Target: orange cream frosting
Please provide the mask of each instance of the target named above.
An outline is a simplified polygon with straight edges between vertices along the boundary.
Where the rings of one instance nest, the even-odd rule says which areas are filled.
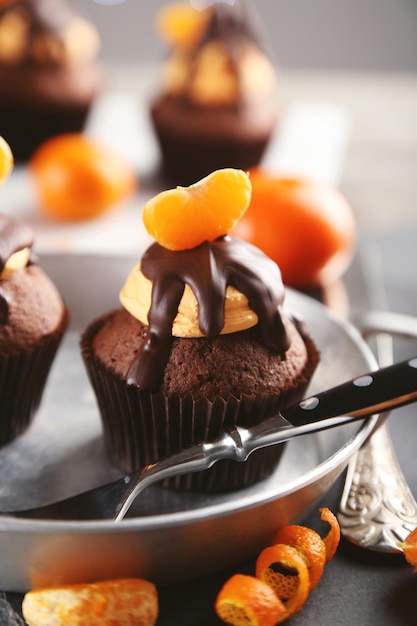
[[[151,305],[152,287],[152,282],[144,276],[138,263],[131,271],[120,293],[120,300],[125,309],[132,315],[143,323],[149,325],[148,314]],[[225,320],[223,328],[220,334],[227,334],[245,330],[257,324],[258,316],[249,308],[247,297],[232,286],[228,286],[226,291],[225,308]],[[198,304],[195,296],[189,285],[185,285],[184,292],[178,308],[178,313],[173,323],[172,336],[188,338],[204,336],[199,327],[198,320]]]

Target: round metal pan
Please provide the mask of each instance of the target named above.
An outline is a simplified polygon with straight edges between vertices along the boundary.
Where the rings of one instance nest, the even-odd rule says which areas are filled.
[[[184,494],[152,486],[142,494],[135,506],[133,516],[117,524],[111,521],[63,522],[0,517],[0,589],[21,591],[40,585],[89,581],[126,576],[143,576],[159,584],[195,577],[239,562],[257,553],[270,542],[278,527],[299,520],[330,487],[379,422],[376,416],[366,421],[300,437],[289,442],[277,470],[268,480],[248,489],[225,495]],[[79,353],[78,342],[81,329],[97,314],[118,305],[118,292],[136,259],[115,257],[51,255],[41,258],[41,264],[59,287],[71,311],[72,323],[53,367],[41,408],[28,432],[0,450],[0,510],[19,510],[68,496],[119,477],[121,472],[110,463],[103,448],[100,419]],[[321,351],[321,361],[310,387],[311,392],[323,390],[376,367],[372,353],[353,327],[335,317],[315,300],[288,289],[285,307],[303,316]]]

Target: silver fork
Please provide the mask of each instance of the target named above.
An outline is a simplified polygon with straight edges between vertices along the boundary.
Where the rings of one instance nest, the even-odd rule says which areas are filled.
[[[339,509],[338,517],[343,536],[353,543],[361,547],[380,552],[400,552],[398,542],[403,541],[412,530],[417,527],[417,504],[403,474],[395,452],[390,434],[386,422],[382,421],[380,426],[349,464]],[[393,360],[393,335],[417,340],[417,319],[411,316],[374,310],[365,314],[356,320],[356,324],[366,340],[375,335],[377,359],[381,367],[390,365]],[[381,257],[377,248],[369,247],[362,261],[364,277],[371,306],[378,306],[386,310],[387,301],[382,273]]]

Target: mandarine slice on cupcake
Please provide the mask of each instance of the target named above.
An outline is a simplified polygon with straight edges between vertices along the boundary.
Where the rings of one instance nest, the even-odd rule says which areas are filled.
[[[250,177],[241,170],[228,168],[215,171],[189,188],[180,187],[160,193],[145,205],[143,212],[145,227],[156,240],[145,252],[140,262],[133,268],[120,293],[121,308],[105,313],[88,326],[81,338],[82,355],[100,408],[108,453],[118,465],[129,472],[198,441],[215,439],[227,428],[237,424],[248,428],[303,396],[319,359],[319,354],[306,329],[283,311],[285,292],[278,266],[257,248],[228,234],[246,209],[251,197]],[[251,485],[269,476],[276,466],[284,449],[282,445],[256,451],[243,463],[221,460],[209,470],[172,479],[168,485],[184,489],[206,491],[228,491]]]
[[[68,323],[68,311],[56,287],[34,260],[32,250],[34,236],[30,227],[23,222],[0,213],[0,446],[8,443],[25,431],[30,424],[40,404],[45,384],[54,358]],[[12,153],[7,143],[0,136],[0,180],[5,178],[13,165]]]

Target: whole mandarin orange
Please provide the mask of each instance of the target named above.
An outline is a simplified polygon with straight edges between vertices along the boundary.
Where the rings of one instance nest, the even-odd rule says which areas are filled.
[[[80,133],[72,133],[57,136],[47,141],[38,148],[30,160],[29,165],[39,197],[41,211],[50,217],[65,221],[75,221],[92,219],[104,213],[132,194],[137,186],[137,178],[131,165],[110,147]]]
[[[347,269],[353,256],[356,234],[356,221],[351,207],[339,191],[331,185],[321,181],[304,178],[289,178],[272,175],[261,169],[254,169],[250,174],[252,185],[252,198],[248,210],[238,223],[232,234],[248,241],[258,247],[279,265],[285,284],[294,288],[324,287],[335,283]]]

